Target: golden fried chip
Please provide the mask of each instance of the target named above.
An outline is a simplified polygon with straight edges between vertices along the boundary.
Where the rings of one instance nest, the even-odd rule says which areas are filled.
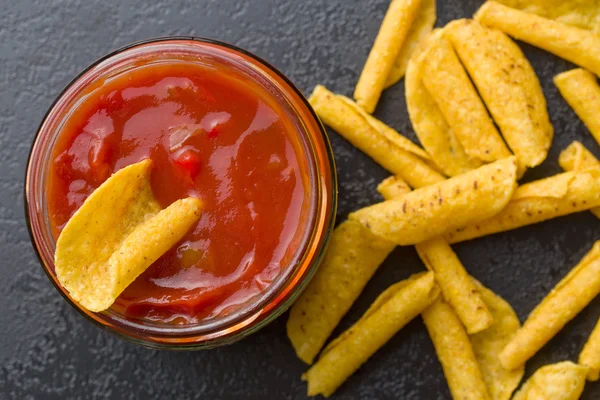
[[[58,238],[55,255],[55,266],[58,279],[74,300],[90,311],[97,312],[108,309],[123,290],[161,255],[179,240],[199,217],[200,201],[196,199],[182,200],[161,211],[151,191],[149,176],[152,161],[145,160],[124,168],[114,174],[92,193],[70,219]]]
[[[546,157],[553,138],[553,129],[548,116],[545,99],[538,79],[530,64],[520,49],[510,38],[500,31],[482,26],[477,21],[463,19],[450,22],[443,31],[450,40],[507,143],[517,157],[519,163],[528,167],[538,166]]]
[[[386,201],[362,209],[350,214],[349,219],[359,221],[377,235],[400,245],[411,245],[427,240],[469,223],[489,218],[502,210],[509,201],[516,186],[516,163],[514,157],[509,157],[439,183],[415,190],[399,198]]]
[[[359,149],[364,152],[389,171],[400,176],[414,187],[420,187],[444,180],[444,176],[431,167],[423,156],[429,158],[423,150],[387,126],[384,130],[381,123],[374,118],[368,119],[367,114],[361,111],[350,100],[332,93],[319,84],[314,90],[309,100],[316,112],[322,120]]]
[[[411,122],[416,135],[425,149],[432,157],[434,161],[441,171],[448,176],[455,176],[479,167],[482,163],[468,156],[431,95],[427,91],[422,82],[419,64],[425,50],[439,40],[443,31],[437,28],[433,33],[424,39],[415,50],[407,66],[405,81],[405,90],[407,106]]]
[[[575,69],[559,74],[554,77],[554,82],[562,95],[575,112],[584,123],[596,141],[600,144],[600,118],[597,111],[600,107],[600,87],[595,76],[591,73],[583,69]]]
[[[567,172],[520,186],[514,193],[513,197],[505,208],[494,216],[482,222],[466,225],[450,231],[444,235],[449,243],[455,243],[495,233],[514,229],[550,219],[600,206],[600,169],[590,169],[583,171]]]
[[[312,280],[291,309],[287,325],[287,334],[299,358],[310,365],[331,333],[362,291],[364,287],[379,266],[393,249],[395,245],[374,235],[362,225],[354,221],[345,221],[336,228],[331,238],[322,263]]]
[[[500,355],[500,361],[505,368],[510,369],[520,367],[540,349],[563,328],[565,324],[571,320],[600,293],[600,241],[598,240],[584,258],[555,287],[531,313],[521,328],[503,350]]]
[[[486,1],[473,17],[484,25],[498,29],[517,39],[538,47],[600,75],[600,36],[590,31],[521,11],[502,5],[494,1]]]
[[[514,395],[513,400],[575,400],[579,399],[584,389],[587,368],[568,361],[558,363],[544,366],[539,369],[529,378],[518,392]]]
[[[461,322],[451,307],[439,298],[422,313],[422,317],[434,346],[444,372],[453,400],[481,400],[490,399],[483,377],[482,373],[477,361],[469,338]]]
[[[589,368],[587,379],[591,381],[597,381],[600,377],[600,320],[599,320],[593,330],[579,356],[578,363]]]
[[[392,0],[383,20],[379,31],[360,76],[354,92],[354,98],[360,107],[370,114],[374,111],[393,66],[402,48],[410,28],[417,17],[421,4],[421,0]]]
[[[366,312],[356,323],[328,345],[324,350],[320,358],[302,377],[308,384],[308,396],[323,394],[326,398],[330,395],[373,354],[387,342],[391,337],[432,303],[439,294],[439,290],[435,284],[433,273],[429,272],[414,275],[407,279],[391,286],[380,295]]]
[[[469,333],[479,332],[487,328],[493,323],[493,319],[477,288],[454,252],[444,239],[438,237],[415,245],[419,256],[428,269],[435,273],[435,278],[441,289],[443,297],[454,309]],[[378,190],[386,201],[407,194],[411,189],[405,186],[396,191],[393,187],[396,181],[389,177],[378,186]]]
[[[384,180],[377,186],[377,190],[385,199],[389,199],[399,197],[411,191],[411,189],[401,178],[394,176],[390,176]]]
[[[559,163],[563,170],[568,171],[578,171],[593,168],[600,168],[600,163],[591,152],[589,152],[579,141],[573,141],[566,149],[562,151],[559,157]],[[600,218],[600,207],[589,209],[597,218]]]
[[[509,400],[521,381],[524,374],[524,366],[510,371],[503,368],[499,359],[499,354],[505,346],[512,338],[521,325],[515,312],[509,303],[477,281],[473,280],[494,319],[493,325],[489,328],[476,334],[470,335],[471,343],[489,393],[492,400]]]
[[[556,20],[563,23],[594,31],[596,34],[600,34],[600,8],[595,0],[496,0],[500,3],[510,7],[539,15],[546,18]]]
[[[417,15],[408,32],[404,43],[392,67],[385,84],[386,88],[395,84],[404,76],[409,59],[422,40],[431,33],[436,20],[436,0],[422,0],[420,8]]]
[[[491,314],[482,298],[481,294],[462,264],[448,243],[441,236],[421,243],[416,244],[416,249],[421,259],[429,269],[435,273],[436,280],[440,286],[444,299],[454,310],[466,328],[468,333],[477,333],[490,327],[494,321]]]
[[[467,155],[473,159],[486,162],[494,161],[510,156],[510,152],[496,128],[476,90],[449,41],[443,35],[431,45],[422,56],[420,63],[422,81],[425,87],[438,106],[445,119],[462,145]]]

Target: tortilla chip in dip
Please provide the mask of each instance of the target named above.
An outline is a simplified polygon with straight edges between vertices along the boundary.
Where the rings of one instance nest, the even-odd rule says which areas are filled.
[[[75,301],[90,311],[97,312],[108,309],[123,290],[164,253],[181,239],[200,215],[201,203],[198,199],[190,198],[177,201],[162,212],[151,191],[149,177],[151,166],[151,160],[145,160],[121,169],[110,177],[89,196],[67,223],[57,241],[55,256],[55,267],[58,280]]]

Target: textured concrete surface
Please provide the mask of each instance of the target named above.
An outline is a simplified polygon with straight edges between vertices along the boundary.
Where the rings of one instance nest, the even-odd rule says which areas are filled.
[[[284,332],[286,315],[252,337],[226,348],[202,352],[174,353],[138,348],[96,328],[67,305],[46,279],[32,251],[24,222],[22,184],[26,157],[36,129],[52,100],[77,72],[108,51],[137,40],[166,35],[195,35],[212,37],[237,44],[270,60],[307,93],[319,82],[338,92],[350,95],[389,0],[250,0],[158,1],[116,0],[1,0],[0,23],[0,302],[0,399],[305,399],[305,384],[298,378],[306,367],[295,357]],[[511,302],[523,319],[557,281],[566,273],[600,236],[600,223],[590,214],[584,213],[455,246],[468,271]],[[337,399],[450,399],[439,363],[421,321],[416,319],[367,362],[333,397]],[[526,176],[527,180],[558,172],[557,155],[572,139],[579,139],[599,157],[600,149],[551,83],[551,76],[570,67],[567,63],[532,47],[522,46],[540,76],[557,135],[547,162]],[[374,187],[388,174],[334,133],[330,132],[339,169],[340,187],[339,219],[343,219],[352,210],[378,200]],[[528,374],[545,363],[575,358],[600,313],[598,299],[570,324],[528,364]],[[411,247],[396,250],[374,277],[337,332],[355,321],[384,287],[424,268]],[[413,138],[403,97],[403,87],[401,83],[386,92],[375,114]],[[452,19],[472,15],[480,1],[439,0],[439,26]],[[600,384],[589,384],[583,399],[600,398]]]

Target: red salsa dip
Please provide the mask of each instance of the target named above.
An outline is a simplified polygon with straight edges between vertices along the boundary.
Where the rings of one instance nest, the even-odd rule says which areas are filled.
[[[242,307],[264,291],[291,261],[298,250],[306,229],[310,199],[309,168],[295,127],[284,109],[264,87],[222,65],[207,65],[183,60],[142,65],[88,87],[62,127],[53,148],[46,195],[52,233],[56,238],[68,220],[89,195],[115,171],[146,158],[153,160],[151,180],[154,194],[163,208],[178,199],[193,196],[203,200],[203,215],[181,242],[160,258],[123,292],[111,309],[127,317],[174,324],[197,323],[228,314]]]

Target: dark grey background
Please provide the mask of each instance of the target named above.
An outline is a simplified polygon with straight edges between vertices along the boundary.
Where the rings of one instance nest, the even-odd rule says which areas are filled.
[[[42,117],[60,90],[82,69],[105,53],[134,41],[163,35],[199,35],[230,42],[263,56],[291,78],[308,95],[317,82],[350,96],[389,0],[308,0],[116,1],[0,0],[0,298],[3,310],[0,314],[0,399],[304,399],[306,387],[299,377],[306,367],[295,356],[285,334],[286,315],[250,338],[225,348],[201,352],[177,353],[144,349],[125,342],[93,326],[68,305],[49,283],[32,251],[23,215],[23,175],[29,147]],[[580,213],[534,226],[454,246],[468,271],[509,301],[522,319],[588,250],[600,236],[600,224],[590,213]],[[450,399],[443,374],[423,325],[418,318],[400,332],[337,391],[335,399]],[[572,66],[540,50],[522,45],[540,76],[557,136],[545,164],[525,175],[528,180],[560,172],[556,159],[561,149],[577,138],[600,157],[600,149],[557,92],[550,78]],[[340,187],[339,221],[355,209],[380,200],[375,185],[389,174],[330,130],[338,168]],[[588,307],[528,364],[528,374],[543,364],[576,358],[600,313],[600,298]],[[412,247],[398,248],[376,274],[336,333],[351,325],[384,287],[424,268]],[[401,83],[386,91],[375,114],[413,139]],[[473,14],[481,1],[439,0],[438,25]],[[583,399],[600,398],[600,384],[588,384]]]

